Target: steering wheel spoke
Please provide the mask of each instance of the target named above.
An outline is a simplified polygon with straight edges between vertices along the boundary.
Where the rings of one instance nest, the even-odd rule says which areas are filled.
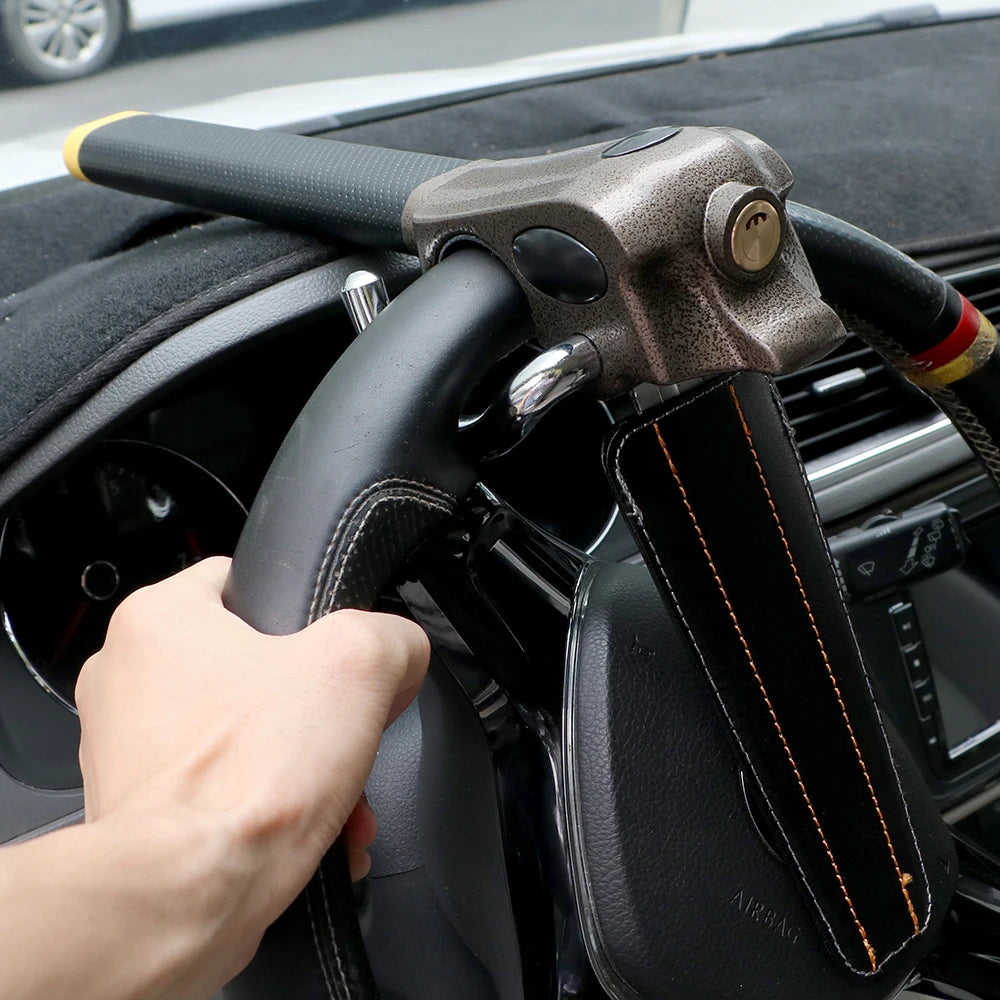
[[[589,557],[532,524],[498,499],[486,488],[478,484],[452,532],[425,545],[414,559],[423,584],[458,627],[465,641],[504,689],[524,702],[557,714],[561,701],[566,634],[575,584]]]
[[[561,704],[565,647],[573,589],[587,558],[530,524],[480,487],[466,512],[463,525],[443,539],[427,544],[413,561],[421,580],[408,580],[398,591],[408,610],[429,635],[435,653],[470,701],[487,736],[504,846],[504,859],[525,996],[604,998],[588,960],[571,885],[564,826]]]

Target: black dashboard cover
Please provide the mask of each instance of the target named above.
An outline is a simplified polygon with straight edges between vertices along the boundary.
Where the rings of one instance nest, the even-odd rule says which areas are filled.
[[[521,84],[507,93],[441,97],[439,106],[352,124],[346,115],[334,138],[470,159],[531,155],[616,139],[655,124],[736,126],[758,136],[778,151],[795,175],[795,200],[847,220],[910,253],[969,247],[1000,239],[1000,202],[997,198],[995,162],[1000,148],[1000,101],[984,99],[1000,90],[1000,16],[974,19],[813,40],[796,40],[746,51],[730,49],[717,55],[664,57],[601,72],[583,71],[576,78]]]
[[[580,593],[574,626],[568,758],[571,816],[581,909],[589,915],[592,956],[618,994],[644,996],[889,996],[931,946],[953,891],[956,867],[948,833],[898,740],[889,741],[872,697],[796,452],[770,381],[759,375],[732,376],[623,426],[610,441],[606,462],[621,505],[663,595],[657,600],[646,576],[591,579]],[[769,848],[741,804],[749,794]]]

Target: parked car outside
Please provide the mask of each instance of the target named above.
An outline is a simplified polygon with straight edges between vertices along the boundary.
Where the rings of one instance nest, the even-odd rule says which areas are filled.
[[[23,81],[41,83],[69,80],[97,72],[112,60],[130,33],[265,9],[302,6],[316,0],[0,0],[0,60],[11,75]],[[345,6],[348,0],[325,0],[331,5]]]

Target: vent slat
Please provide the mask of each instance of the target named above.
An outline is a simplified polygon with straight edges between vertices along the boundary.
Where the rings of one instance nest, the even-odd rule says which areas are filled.
[[[821,454],[836,450],[856,441],[872,435],[877,432],[906,422],[906,407],[898,406],[850,422],[811,437],[798,447],[802,449],[819,448]]]
[[[845,342],[827,356],[798,371],[776,377],[776,382],[780,385],[804,379],[813,381],[829,370],[838,370],[867,364],[877,356],[871,349],[853,337],[849,337]],[[819,375],[806,373],[821,373]]]
[[[811,365],[797,373],[796,383],[792,386],[779,383],[779,390],[785,403],[800,452],[805,460],[810,461],[933,412],[935,407],[926,396],[908,383],[878,355],[852,335],[839,351],[840,357],[830,355],[821,366]],[[818,379],[859,367],[863,368],[868,376],[863,382],[827,396],[821,396],[811,392],[811,385]]]
[[[845,342],[823,359],[796,372],[775,379],[804,459],[809,461],[861,442],[868,438],[937,412],[929,398],[909,383],[874,351],[852,334]],[[995,323],[1000,323],[1000,267],[1000,263],[989,270],[956,282],[956,287]],[[813,383],[855,368],[862,368],[867,376],[864,381],[824,395],[812,392]]]
[[[821,411],[815,408],[794,417],[790,416],[790,422],[798,434],[800,428],[812,422],[846,414],[848,417],[862,409],[869,410],[876,401],[887,399],[887,404],[893,408],[898,405],[898,400],[894,400],[893,387],[887,385],[867,392],[858,394],[848,391],[841,394],[839,404],[827,406]],[[884,404],[878,409],[885,409]]]

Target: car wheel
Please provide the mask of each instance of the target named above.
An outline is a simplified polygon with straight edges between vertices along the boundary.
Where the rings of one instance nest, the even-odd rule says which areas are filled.
[[[124,33],[125,21],[123,0],[3,0],[0,4],[0,46],[6,67],[11,74],[24,81],[43,83],[74,79],[96,71],[107,64],[117,49]]]

